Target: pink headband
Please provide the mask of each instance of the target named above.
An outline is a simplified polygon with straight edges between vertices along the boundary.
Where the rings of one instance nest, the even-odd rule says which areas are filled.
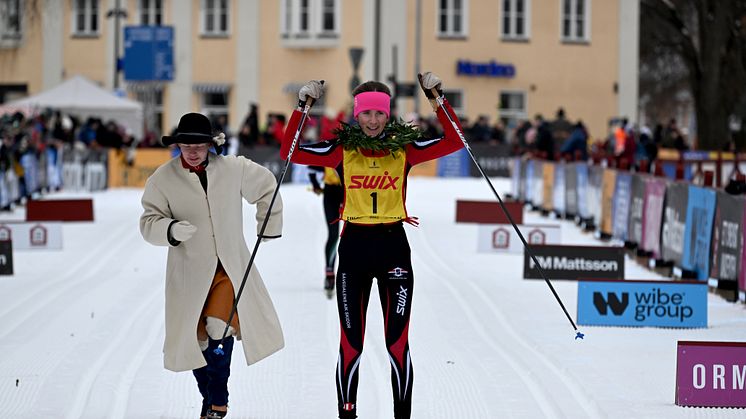
[[[357,117],[360,112],[371,110],[377,110],[385,113],[388,118],[390,115],[390,96],[383,92],[372,91],[370,92],[366,92],[360,93],[354,97],[354,117]]]

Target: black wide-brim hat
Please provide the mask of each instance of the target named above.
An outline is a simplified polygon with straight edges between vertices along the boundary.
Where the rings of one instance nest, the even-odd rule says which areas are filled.
[[[212,126],[209,120],[205,115],[198,113],[187,113],[181,117],[174,135],[162,137],[162,142],[164,146],[180,143],[188,144],[214,143],[214,136]]]

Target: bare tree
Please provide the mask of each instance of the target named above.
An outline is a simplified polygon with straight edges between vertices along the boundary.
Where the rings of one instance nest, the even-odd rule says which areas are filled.
[[[674,89],[679,81],[685,81],[694,99],[696,114],[698,148],[709,150],[721,149],[730,141],[729,118],[746,92],[746,0],[641,0],[641,52],[644,72],[646,63],[649,70],[659,71],[658,76],[650,76],[648,81],[641,77],[641,83],[658,79],[662,92],[669,92]]]

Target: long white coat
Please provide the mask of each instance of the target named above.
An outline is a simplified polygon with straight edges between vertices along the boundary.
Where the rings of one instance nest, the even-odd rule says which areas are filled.
[[[140,219],[140,231],[145,240],[154,245],[169,246],[165,292],[165,324],[164,365],[166,369],[174,371],[192,370],[206,365],[196,337],[197,324],[215,272],[219,258],[237,293],[251,254],[243,236],[242,198],[257,207],[256,218],[258,235],[277,182],[269,170],[243,157],[221,156],[209,153],[209,163],[206,169],[208,182],[207,193],[203,190],[197,175],[183,168],[179,157],[174,158],[157,169],[147,181],[142,199],[144,211]],[[284,345],[281,327],[272,302],[259,273],[254,264],[238,304],[241,339],[247,364],[255,363],[281,349]],[[193,237],[175,247],[169,244],[167,236],[168,227],[174,220],[189,222],[198,228]],[[281,236],[282,227],[282,202],[278,193],[264,233],[265,237]]]

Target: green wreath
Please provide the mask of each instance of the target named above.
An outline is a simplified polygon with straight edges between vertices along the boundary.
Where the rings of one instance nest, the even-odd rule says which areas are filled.
[[[364,133],[359,125],[352,125],[344,123],[338,128],[333,131],[345,150],[364,149],[375,151],[387,151],[394,152],[403,148],[408,144],[412,143],[419,139],[423,138],[423,131],[417,126],[406,124],[400,121],[392,121],[385,126],[384,131],[386,135],[382,138],[378,138],[370,137]]]

